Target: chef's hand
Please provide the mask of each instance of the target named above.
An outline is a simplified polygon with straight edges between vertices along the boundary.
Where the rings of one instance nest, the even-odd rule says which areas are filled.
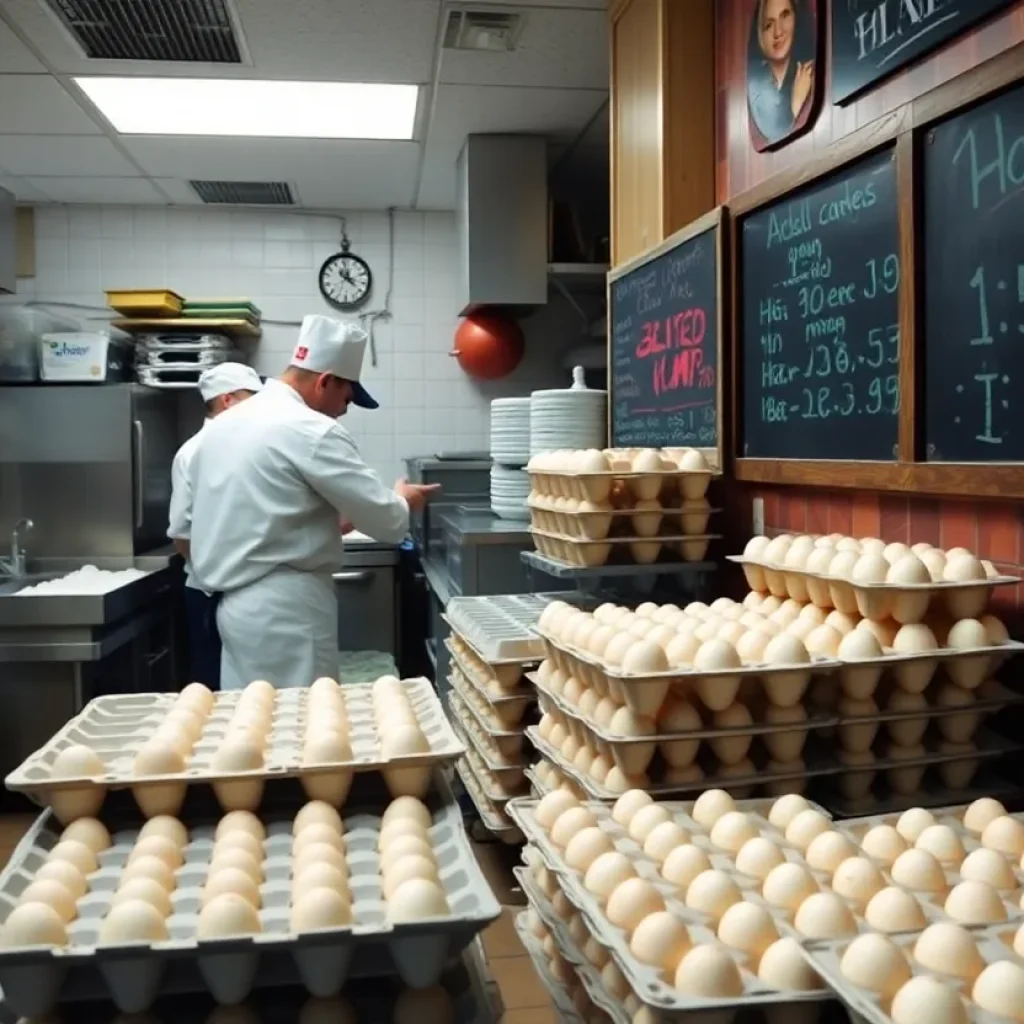
[[[341,518],[339,523],[342,536],[352,533],[354,529],[354,524],[346,519]]]
[[[431,496],[440,491],[441,484],[419,485],[409,483],[405,478],[401,478],[394,484],[394,489],[397,494],[406,500],[411,510],[416,511],[421,510]]]

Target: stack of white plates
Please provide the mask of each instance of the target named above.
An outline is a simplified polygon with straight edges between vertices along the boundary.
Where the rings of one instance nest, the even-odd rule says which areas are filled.
[[[527,501],[531,485],[530,477],[525,470],[509,468],[494,463],[491,469],[491,508],[496,515],[504,519],[529,521],[529,512]]]
[[[520,467],[526,464],[530,456],[530,419],[531,399],[527,397],[495,399],[491,402],[490,420],[490,452],[493,462],[507,466]]]
[[[590,390],[586,386],[582,367],[575,367],[573,373],[574,383],[570,389],[534,391],[531,396],[530,419],[530,455],[565,449],[602,449],[606,447],[607,423],[607,395],[606,391]]]

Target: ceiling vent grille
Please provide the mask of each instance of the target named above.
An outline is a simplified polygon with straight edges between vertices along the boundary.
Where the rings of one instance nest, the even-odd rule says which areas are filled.
[[[522,26],[522,17],[519,13],[474,9],[457,9],[449,11],[443,46],[448,49],[501,52],[514,51]]]
[[[203,203],[212,204],[281,206],[296,205],[293,193],[289,184],[281,182],[254,182],[202,181],[192,180],[190,185]]]
[[[240,64],[243,59],[234,32],[227,0],[43,0],[75,38],[89,59]]]

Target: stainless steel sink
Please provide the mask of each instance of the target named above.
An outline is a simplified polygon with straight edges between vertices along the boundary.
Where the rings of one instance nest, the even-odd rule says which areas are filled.
[[[30,573],[17,578],[5,577],[0,578],[0,597],[15,595],[24,588],[39,583],[61,577],[64,573],[56,572],[40,573]]]

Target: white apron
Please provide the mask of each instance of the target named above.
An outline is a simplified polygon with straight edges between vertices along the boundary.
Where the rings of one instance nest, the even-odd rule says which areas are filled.
[[[277,688],[308,687],[319,676],[337,677],[339,662],[337,639],[337,604],[330,575],[279,569],[248,586],[224,594],[217,611],[217,623],[222,642],[221,690],[240,690],[256,679],[267,680]]]

